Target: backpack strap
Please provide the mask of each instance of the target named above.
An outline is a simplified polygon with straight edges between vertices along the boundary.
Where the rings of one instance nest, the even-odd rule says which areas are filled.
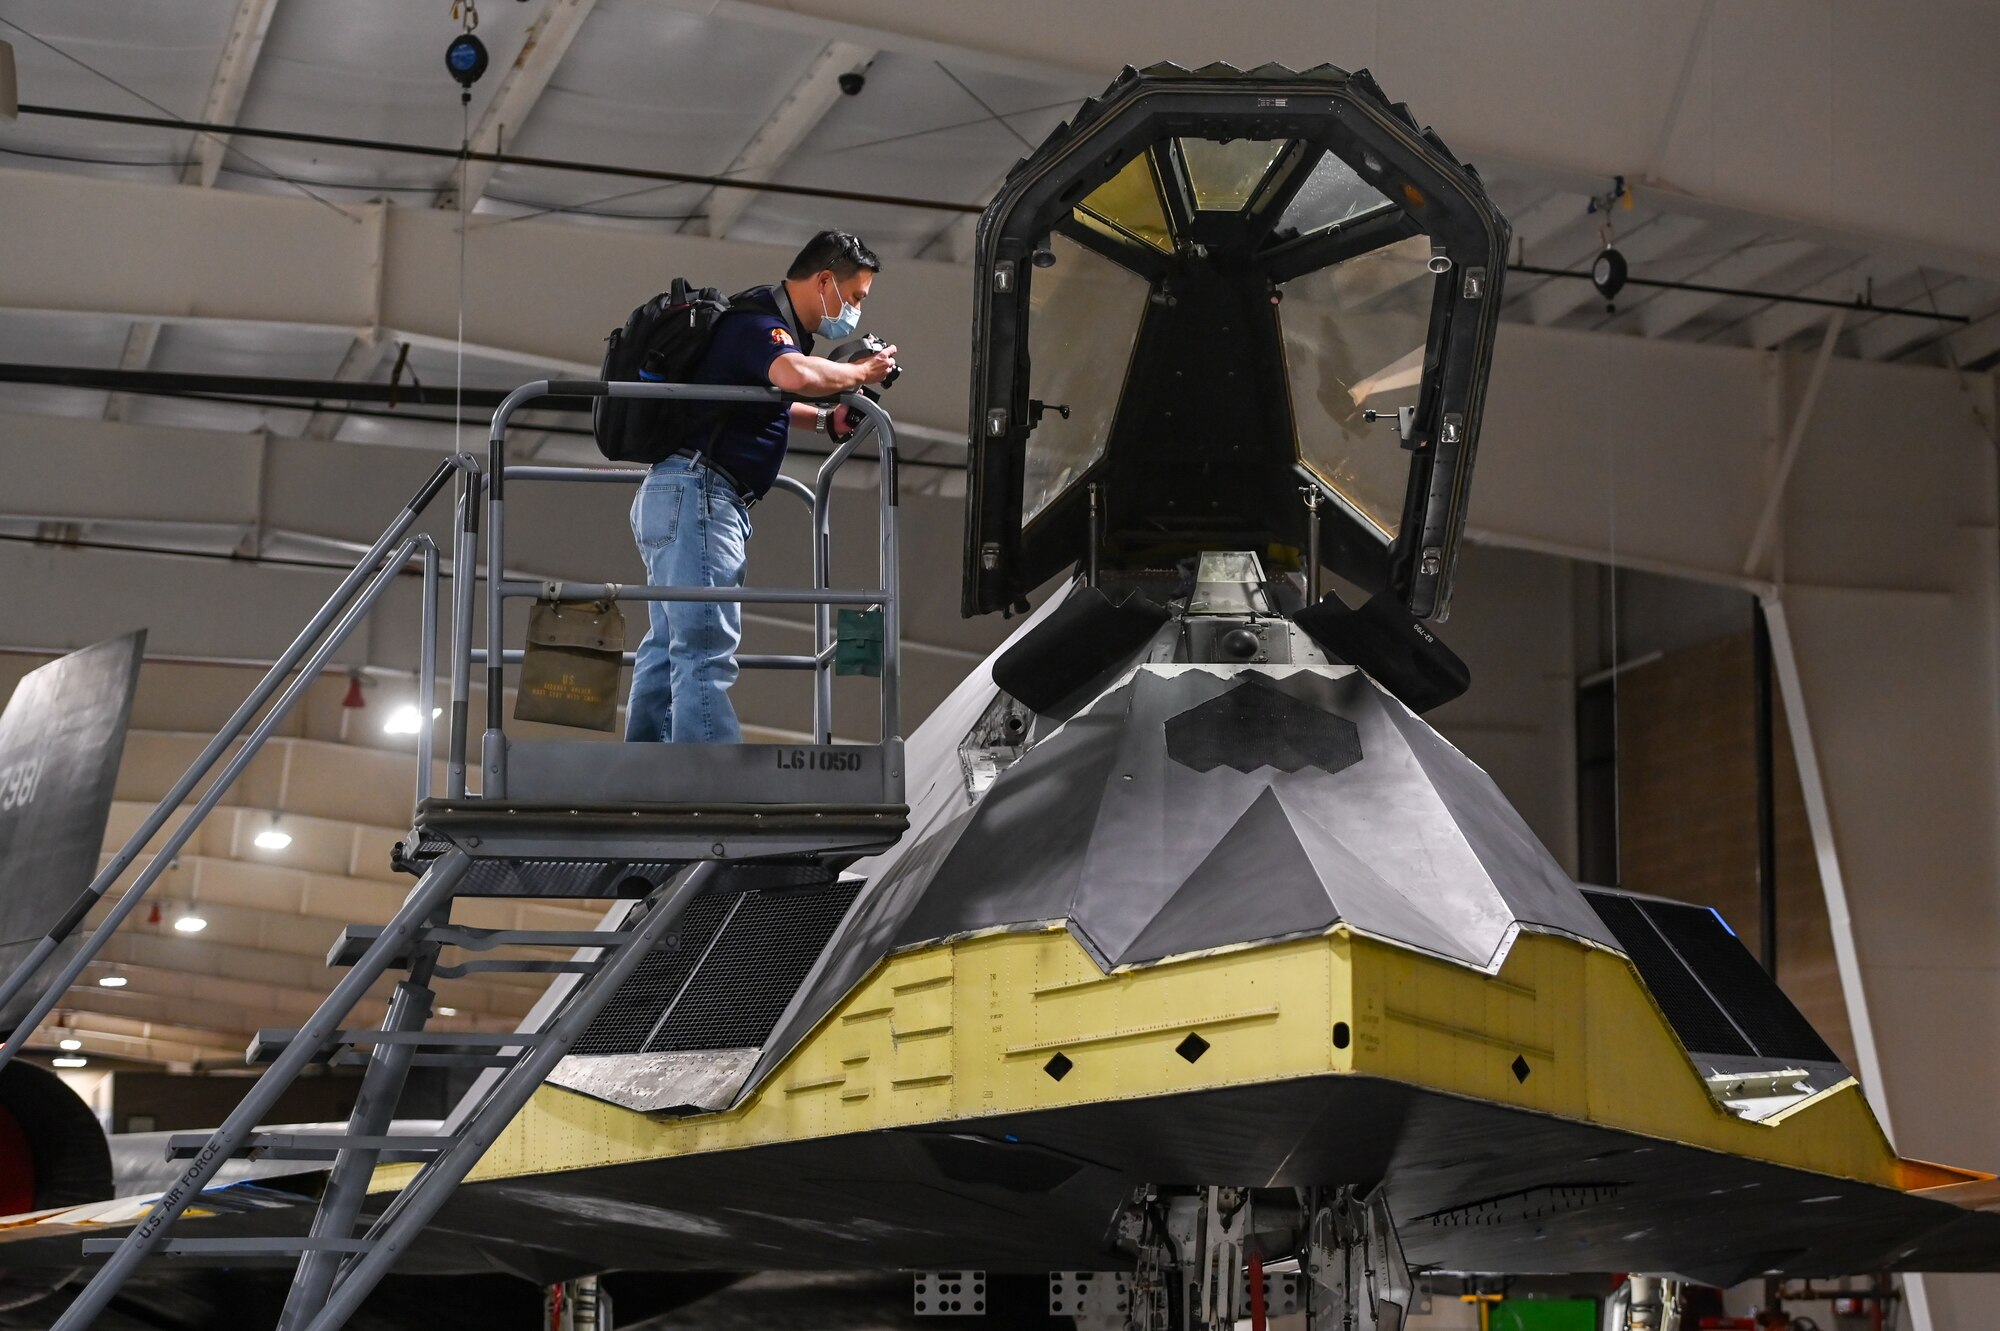
[[[730,313],[757,308],[765,303],[760,293],[769,292],[768,302],[776,316],[792,335],[796,344],[802,345],[797,316],[782,283],[746,289],[730,297],[730,308],[720,317],[726,319]],[[714,418],[705,440],[690,446],[697,455],[715,466],[714,449],[727,422],[730,403],[709,403]]]

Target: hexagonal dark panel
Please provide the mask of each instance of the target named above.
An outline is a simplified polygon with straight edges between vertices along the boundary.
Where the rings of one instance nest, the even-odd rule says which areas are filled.
[[[1165,725],[1168,754],[1177,762],[1203,773],[1224,765],[1247,774],[1266,766],[1295,773],[1309,766],[1333,774],[1359,763],[1363,756],[1355,723],[1290,695],[1260,674],[1247,674],[1233,689],[1170,718]]]

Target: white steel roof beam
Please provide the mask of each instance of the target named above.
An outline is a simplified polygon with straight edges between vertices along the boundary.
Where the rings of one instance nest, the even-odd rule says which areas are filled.
[[[392,341],[381,328],[371,328],[356,336],[333,375],[336,381],[344,383],[361,383],[370,381],[387,357]],[[336,409],[321,408],[310,415],[302,431],[303,438],[319,441],[328,441],[336,438],[348,414]]]
[[[207,124],[234,125],[259,61],[277,0],[240,0],[199,120]],[[192,159],[184,169],[183,182],[208,188],[214,186],[228,150],[228,139],[224,136],[204,133],[196,135]]]
[[[844,76],[864,70],[878,54],[875,49],[839,40],[830,41],[722,174],[757,181],[772,179],[843,95],[838,82]],[[710,191],[699,206],[704,216],[704,233],[715,238],[724,238],[757,197],[754,191],[716,188]],[[692,220],[681,229],[695,229]]]
[[[28,1043],[31,1047],[55,1047],[60,1039],[73,1036],[85,1040],[82,1055],[115,1056],[185,1068],[206,1065],[241,1065],[245,1044],[226,1032],[169,1025],[131,1017],[66,1008],[55,1018],[45,1021]]]
[[[184,952],[139,960],[133,951],[103,957],[113,971],[129,978],[120,995],[142,995],[161,1002],[185,1003],[188,1013],[200,1013],[202,1003],[212,1000],[243,1008],[262,1008],[271,1014],[258,1024],[270,1024],[283,1016],[310,1016],[338,977],[328,971],[300,967],[292,961],[289,982],[278,984],[245,979],[209,955]],[[457,1016],[442,1019],[448,1024],[465,1025],[484,1017],[511,1021],[525,1015],[547,983],[545,976],[535,988],[501,992],[492,1001],[479,997],[482,989],[463,980],[435,982],[447,995],[441,1002],[459,1009]],[[378,1021],[395,978],[391,977],[358,1007],[348,1024]]]
[[[431,209],[360,205],[339,213],[308,199],[223,190],[200,191],[64,174],[0,169],[0,231],[14,251],[37,254],[37,264],[0,264],[0,308],[345,329],[353,336],[379,326],[418,347],[455,345],[458,332],[457,215]],[[523,381],[564,369],[594,374],[607,326],[631,304],[634,272],[698,272],[728,291],[752,286],[792,257],[792,248],[538,221],[471,228],[464,322],[468,354],[523,360]],[[909,345],[926,347],[925,375],[900,382],[893,398],[898,419],[945,428],[962,428],[969,352],[963,273],[954,266],[907,261],[870,301],[870,317]]]
[[[1581,194],[1559,190],[1549,194],[1509,217],[1513,253],[1508,256],[1510,260],[1524,256],[1525,261],[1538,264],[1545,261],[1541,247],[1564,232],[1582,226],[1588,219],[1588,198]]]
[[[146,369],[150,363],[162,326],[157,320],[142,320],[132,323],[117,367],[122,371],[138,371]],[[123,420],[130,408],[131,394],[115,392],[109,395],[104,412],[104,420],[116,422]]]
[[[1935,321],[1896,315],[1856,313],[1854,320],[1866,320],[1855,325],[1853,344],[1858,357],[1869,360],[1890,360],[1919,343],[1933,342],[1939,326]],[[1881,303],[1916,309],[1936,308],[1952,313],[1954,304],[1965,303],[1971,280],[1956,274],[1943,274],[1920,268],[1892,287],[1886,296],[1878,287],[1877,298]]]
[[[198,120],[206,124],[234,125],[257,66],[277,0],[240,0]],[[196,133],[190,159],[181,170],[183,183],[206,189],[214,186],[228,151],[229,137],[211,133]],[[162,325],[158,320],[140,320],[131,326],[118,368],[133,371],[148,369]],[[131,406],[131,395],[113,392],[106,403],[105,420],[122,421]]]
[[[1777,302],[1759,310],[1746,321],[1746,339],[1752,347],[1767,349],[1781,345],[1808,329],[1823,325],[1830,311],[1826,307],[1799,303]],[[1876,266],[1867,260],[1855,260],[1833,272],[1784,294],[1818,300],[1852,301],[1860,298],[1869,289],[1869,279]]]
[[[1989,219],[2000,211],[2000,173],[1964,170],[1983,148],[1976,127],[2000,120],[2000,82],[1988,77],[2000,39],[1982,6],[1925,7],[1919,20],[1892,7],[1859,5],[1824,8],[1808,42],[1800,25],[1756,16],[1754,7],[1716,6],[1708,49],[1729,51],[1732,68],[1767,70],[1771,78],[1704,77],[1677,57],[1693,50],[1706,0],[1678,0],[1634,9],[1633,24],[1609,25],[1587,0],[1467,8],[1466,23],[1437,24],[1427,8],[1381,4],[1363,7],[1374,21],[1353,24],[1350,9],[1316,0],[1267,0],[1258,6],[1178,5],[1166,10],[1042,0],[1003,5],[945,4],[860,5],[853,0],[661,0],[731,19],[752,10],[792,31],[825,31],[893,50],[966,49],[1060,78],[1107,84],[1132,57],[1134,31],[1147,32],[1151,59],[1255,65],[1272,56],[1271,33],[1284,33],[1292,50],[1340,52],[1340,65],[1376,69],[1392,95],[1405,97],[1463,158],[1478,162],[1503,160],[1573,173],[1600,189],[1619,173],[1635,178],[1637,165],[1659,160],[1675,176],[1699,160],[1705,197],[1777,218],[1967,252],[1994,264],[2000,253]],[[1480,51],[1482,78],[1423,80],[1423,72],[1454,67],[1467,48]],[[1907,89],[1953,89],[1952,98],[1913,97]],[[1869,135],[1840,132],[1848,122],[1872,126]],[[1662,127],[1676,122],[1662,159]]]
[[[1973,323],[1952,334],[1948,339],[1951,363],[1959,367],[1979,366],[2000,353],[2000,308],[1989,311]]]
[[[949,221],[929,240],[917,249],[917,257],[953,263],[966,263],[973,259],[977,225],[981,214],[964,214]],[[977,197],[988,205],[1004,185],[1009,173],[1004,173]]]
[[[545,0],[539,14],[529,23],[522,47],[472,132],[469,145],[476,151],[499,152],[518,135],[593,8],[597,0]],[[498,168],[494,162],[465,162],[464,191],[468,213],[476,206]],[[455,209],[460,205],[456,178],[438,199],[438,208]]]
[[[1815,248],[1806,242],[1760,239],[1682,276],[1682,280],[1712,286],[1751,288],[1768,276],[1808,257]],[[1638,310],[1642,334],[1649,337],[1668,337],[1730,297],[1707,292],[1655,290]]]

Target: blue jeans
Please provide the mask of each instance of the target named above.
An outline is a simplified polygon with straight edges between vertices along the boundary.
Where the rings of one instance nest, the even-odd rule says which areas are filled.
[[[649,627],[636,652],[625,737],[629,741],[740,742],[741,730],[727,692],[740,674],[735,655],[741,639],[741,606],[736,602],[648,602]],[[633,501],[630,522],[652,587],[740,587],[743,582],[750,525],[746,509],[728,482],[689,458],[671,457],[655,465]]]

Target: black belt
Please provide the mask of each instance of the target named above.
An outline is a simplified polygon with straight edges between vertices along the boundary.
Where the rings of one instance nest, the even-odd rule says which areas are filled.
[[[689,459],[712,471],[731,486],[739,500],[746,509],[756,504],[759,497],[754,495],[728,470],[708,455],[692,448],[684,448],[675,451],[669,456]]]

